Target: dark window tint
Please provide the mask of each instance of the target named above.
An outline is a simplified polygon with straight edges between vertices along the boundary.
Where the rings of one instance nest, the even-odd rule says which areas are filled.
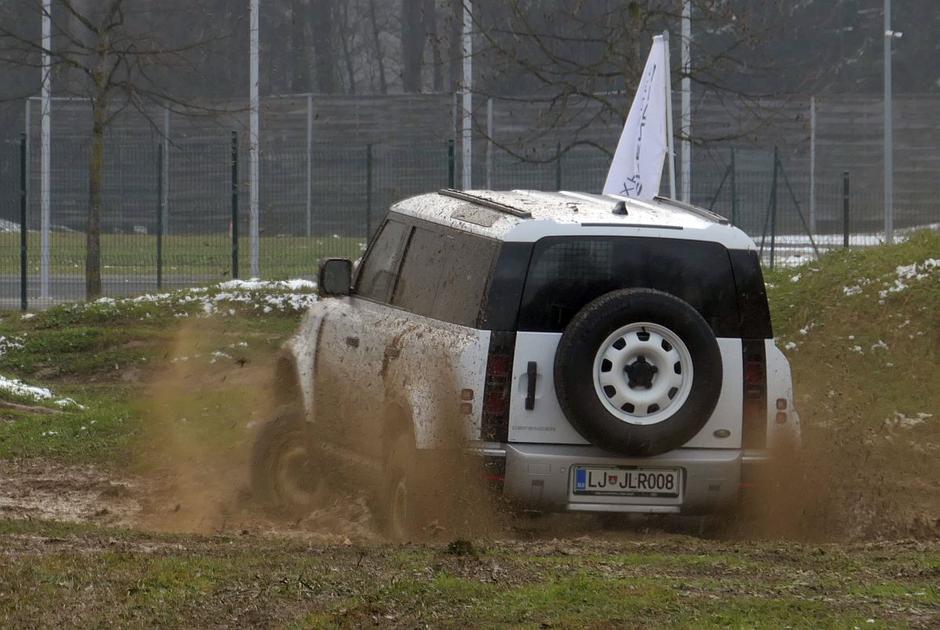
[[[445,263],[434,311],[435,317],[458,324],[468,326],[476,325],[481,309],[484,293],[497,248],[497,243],[491,240],[466,234],[458,233],[448,239],[445,249]]]
[[[439,234],[422,228],[415,228],[407,248],[393,299],[393,304],[407,310],[423,315],[432,315],[441,277],[446,239]]]
[[[762,339],[773,337],[772,327],[765,287],[759,259],[757,252],[752,251],[730,250],[729,254],[731,259],[738,291],[738,297],[740,317],[741,337],[745,338]]]
[[[498,257],[494,266],[486,300],[484,318],[482,324],[483,328],[496,331],[516,331],[521,299],[527,271],[533,248],[533,243],[523,243],[507,242],[500,245]]]
[[[381,302],[388,302],[398,276],[398,269],[405,240],[410,228],[403,224],[390,219],[384,226],[367,253],[358,276],[357,289],[357,294]]]
[[[520,312],[519,330],[531,331],[558,332],[590,301],[610,291],[627,288],[650,288],[666,292],[685,300],[703,316],[719,336],[739,336],[738,308],[734,280],[727,251],[721,244],[671,239],[652,239],[621,237],[560,237],[543,239],[536,244],[530,265]]]
[[[416,227],[406,250],[401,272],[392,302],[396,306],[418,314],[466,326],[474,326],[477,322],[490,269],[496,250],[496,243],[487,239],[441,229]]]

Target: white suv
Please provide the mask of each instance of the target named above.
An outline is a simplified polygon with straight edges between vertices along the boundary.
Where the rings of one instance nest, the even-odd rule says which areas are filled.
[[[280,354],[276,376],[279,399],[287,404],[256,441],[253,481],[256,492],[275,506],[294,512],[308,509],[328,471],[342,464],[346,480],[377,489],[391,532],[400,536],[419,524],[411,502],[422,477],[422,456],[451,446],[455,428],[463,444],[483,456],[488,474],[514,503],[540,510],[702,513],[734,505],[748,475],[779,439],[799,439],[799,419],[794,409],[789,364],[774,344],[762,273],[753,241],[723,218],[702,209],[659,198],[651,202],[590,194],[445,190],[404,200],[391,208],[352,278],[352,262],[333,258],[320,265],[320,299]]]

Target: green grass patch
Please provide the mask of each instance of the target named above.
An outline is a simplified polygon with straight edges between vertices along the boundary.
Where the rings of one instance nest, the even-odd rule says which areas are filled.
[[[154,409],[148,389],[154,380],[171,368],[184,365],[206,375],[230,368],[235,364],[257,366],[270,361],[284,339],[295,330],[301,314],[292,304],[292,293],[282,287],[253,290],[215,288],[178,291],[147,300],[127,299],[60,305],[24,319],[17,313],[0,318],[0,335],[13,340],[0,356],[0,375],[53,390],[54,400],[38,402],[27,397],[0,394],[0,401],[47,407],[59,413],[0,406],[0,458],[49,457],[66,462],[122,463],[129,460],[135,437],[145,434],[152,423]],[[179,386],[170,397],[186,423],[174,428],[177,438],[222,447],[224,442],[241,438],[230,429],[233,409],[243,410],[250,407],[248,397],[259,389],[237,381],[213,388],[187,391],[185,377],[178,376]],[[55,406],[54,399],[71,398],[84,408]]]
[[[364,238],[323,235],[314,237],[278,236],[263,236],[260,241],[259,264],[266,278],[312,277],[318,260],[325,257],[343,257],[358,258],[363,250]],[[165,276],[202,277],[206,280],[223,279],[231,276],[231,238],[223,232],[203,235],[168,235],[163,237],[163,260]],[[157,241],[155,235],[131,234],[103,234],[101,238],[102,276],[156,274],[157,256]],[[84,233],[56,233],[51,234],[51,273],[60,276],[84,276],[86,238]],[[0,256],[0,274],[19,274],[19,233],[0,233],[0,252],[10,252],[10,256]],[[30,232],[28,238],[28,268],[31,273],[38,273],[40,268],[40,238],[38,232]],[[242,276],[247,268],[248,238],[239,238],[239,248],[242,253]]]
[[[932,578],[913,571],[899,573],[895,557],[915,553],[927,564],[940,562],[940,548],[925,543],[916,549],[884,544],[824,551],[791,543],[716,544],[689,539],[689,546],[707,551],[717,564],[706,573],[671,556],[677,540],[648,540],[641,551],[622,549],[615,543],[579,539],[558,564],[544,564],[545,542],[489,546],[477,557],[455,557],[434,546],[373,547],[317,546],[305,542],[270,538],[169,536],[55,523],[0,523],[0,541],[7,555],[0,567],[0,625],[82,625],[158,623],[173,625],[286,625],[292,627],[432,626],[597,628],[641,625],[645,627],[864,627],[933,626],[940,618]],[[739,558],[761,567],[760,572],[724,573],[721,563],[732,564]],[[775,559],[799,559],[798,566]],[[611,564],[619,556],[630,561]]]
[[[915,436],[920,430],[935,435],[932,428],[940,425],[940,388],[927,385],[940,382],[940,268],[928,268],[924,262],[940,258],[940,233],[920,231],[900,245],[836,251],[796,269],[782,269],[767,273],[770,303],[779,347],[785,348],[793,369],[797,400],[806,425],[825,428],[835,422],[853,421],[869,429],[881,429],[887,421],[912,430]],[[898,275],[898,268],[918,265],[915,279]]]

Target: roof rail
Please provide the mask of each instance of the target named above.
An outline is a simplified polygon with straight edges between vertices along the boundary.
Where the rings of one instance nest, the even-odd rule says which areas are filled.
[[[653,198],[659,202],[667,202],[675,205],[687,211],[696,215],[726,226],[730,223],[728,219],[714,212],[677,200],[661,196],[657,196]]]
[[[439,194],[461,200],[473,203],[507,214],[521,218],[532,218],[531,212],[519,209],[490,199],[454,189],[446,188],[439,190]]]

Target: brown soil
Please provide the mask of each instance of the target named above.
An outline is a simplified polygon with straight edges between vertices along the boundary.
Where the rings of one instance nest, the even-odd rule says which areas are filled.
[[[104,525],[123,526],[132,525],[142,508],[141,501],[148,491],[148,484],[141,480],[112,476],[94,466],[65,466],[49,461],[38,460],[18,461],[0,460],[0,518],[47,520],[70,522],[92,522]]]

